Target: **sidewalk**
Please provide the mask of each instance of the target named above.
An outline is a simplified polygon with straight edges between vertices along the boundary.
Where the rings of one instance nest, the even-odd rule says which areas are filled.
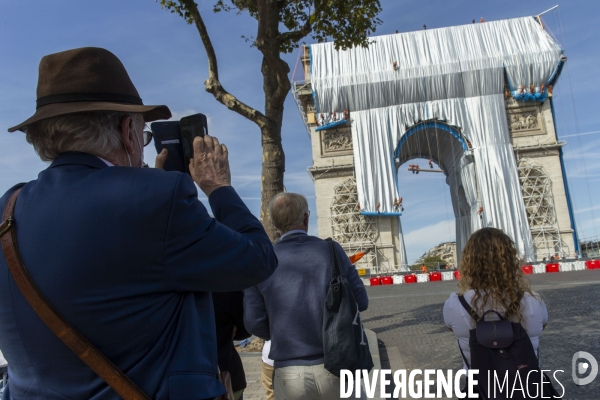
[[[240,352],[246,377],[247,387],[244,392],[244,400],[266,400],[265,392],[261,382],[262,360],[261,353],[255,352]],[[365,328],[365,333],[367,337],[374,364],[374,369],[381,369],[381,361],[376,334],[371,330]],[[375,393],[375,399],[379,399],[379,386],[377,386]]]

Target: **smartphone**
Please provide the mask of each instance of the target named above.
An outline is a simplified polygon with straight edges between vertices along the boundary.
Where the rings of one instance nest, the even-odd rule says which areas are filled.
[[[161,152],[164,147],[168,150],[168,156],[163,168],[168,171],[179,171],[189,174],[189,163],[194,154],[193,149],[193,141],[195,137],[199,136],[201,137],[208,134],[207,119],[205,115],[200,113],[185,117],[178,121],[155,122],[150,125],[154,135],[154,142],[157,153]]]
[[[178,171],[186,173],[189,173],[188,164],[184,162],[184,157],[180,125],[180,121],[168,121],[164,122],[154,122],[150,125],[154,136],[154,144],[158,155],[165,147],[168,151],[168,155],[163,168],[167,171]]]
[[[202,137],[208,134],[207,119],[204,114],[200,113],[181,118],[180,125],[182,140],[183,154],[187,166],[194,155],[193,142],[195,137]]]

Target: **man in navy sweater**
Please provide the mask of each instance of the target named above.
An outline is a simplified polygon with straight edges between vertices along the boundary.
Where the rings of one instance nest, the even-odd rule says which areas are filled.
[[[273,384],[276,399],[339,399],[340,379],[324,369],[324,359],[322,325],[325,299],[331,276],[331,256],[327,242],[316,237],[307,235],[309,215],[308,204],[304,196],[292,193],[280,193],[271,201],[270,212],[274,226],[282,233],[281,239],[273,246],[278,260],[278,268],[272,276],[261,284],[246,290],[244,298],[244,323],[249,332],[271,342],[270,358],[274,360],[274,370]],[[368,308],[368,299],[365,287],[341,246],[334,242],[334,247],[338,254],[338,259],[342,260],[341,271],[349,280],[360,312]]]

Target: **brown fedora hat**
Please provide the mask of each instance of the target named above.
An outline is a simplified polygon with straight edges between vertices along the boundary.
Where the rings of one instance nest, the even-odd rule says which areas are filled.
[[[61,52],[44,56],[40,62],[37,92],[37,105],[35,114],[24,122],[7,130],[9,131],[22,130],[25,126],[44,119],[69,114],[96,111],[112,111],[138,113],[142,113],[145,121],[151,121],[171,118],[171,113],[167,106],[161,105],[144,105],[126,70],[118,58],[108,50],[92,47],[86,47]]]

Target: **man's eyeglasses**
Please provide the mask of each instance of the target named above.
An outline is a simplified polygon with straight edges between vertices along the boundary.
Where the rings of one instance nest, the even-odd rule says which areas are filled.
[[[144,147],[148,145],[152,140],[153,136],[153,133],[147,125],[144,126],[145,130],[143,132],[143,143]]]

